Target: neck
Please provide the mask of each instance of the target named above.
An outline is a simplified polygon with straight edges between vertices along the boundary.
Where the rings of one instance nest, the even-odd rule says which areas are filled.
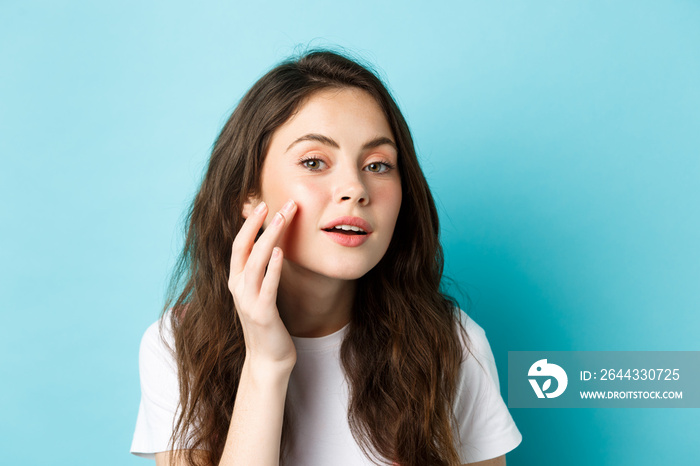
[[[277,298],[277,305],[281,318],[290,334],[296,337],[315,338],[325,336],[337,331],[350,322],[355,291],[356,282],[352,280],[343,280],[321,275],[300,267],[284,259]]]

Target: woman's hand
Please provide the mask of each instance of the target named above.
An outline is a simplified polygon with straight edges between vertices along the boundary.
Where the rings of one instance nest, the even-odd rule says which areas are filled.
[[[256,367],[291,371],[296,361],[296,350],[290,335],[280,317],[276,301],[283,260],[282,250],[275,246],[296,212],[296,204],[290,199],[284,207],[279,211],[256,242],[255,238],[269,212],[267,206],[261,202],[253,213],[249,215],[233,242],[230,271],[228,286],[233,296],[235,305],[243,330],[246,347],[246,360]]]

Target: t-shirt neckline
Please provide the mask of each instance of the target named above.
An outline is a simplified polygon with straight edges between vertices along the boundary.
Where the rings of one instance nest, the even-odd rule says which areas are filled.
[[[334,333],[321,337],[312,338],[306,337],[299,337],[291,336],[292,339],[297,351],[301,351],[305,352],[310,351],[317,351],[324,350],[340,346],[346,334],[349,329],[350,323],[349,323]]]

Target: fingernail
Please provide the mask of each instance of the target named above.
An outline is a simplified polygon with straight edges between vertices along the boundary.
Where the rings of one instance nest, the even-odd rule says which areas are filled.
[[[274,217],[273,220],[272,224],[273,226],[277,226],[281,225],[283,221],[283,217],[281,213],[279,212],[277,212]]]
[[[295,204],[293,200],[290,199],[287,203],[283,206],[282,211],[289,212],[293,209],[294,204]]]
[[[263,202],[260,202],[258,206],[256,208],[254,212],[257,214],[259,214],[263,212],[266,206],[267,205]]]

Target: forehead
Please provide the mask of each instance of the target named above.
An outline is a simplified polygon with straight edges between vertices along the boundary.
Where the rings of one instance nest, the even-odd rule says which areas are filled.
[[[355,88],[343,88],[339,89],[326,89],[313,93],[302,103],[297,111],[282,125],[273,134],[271,148],[280,149],[285,150],[288,144],[303,134],[310,133],[319,133],[348,144],[384,136],[393,140],[391,129],[382,109],[375,99],[366,91]]]

